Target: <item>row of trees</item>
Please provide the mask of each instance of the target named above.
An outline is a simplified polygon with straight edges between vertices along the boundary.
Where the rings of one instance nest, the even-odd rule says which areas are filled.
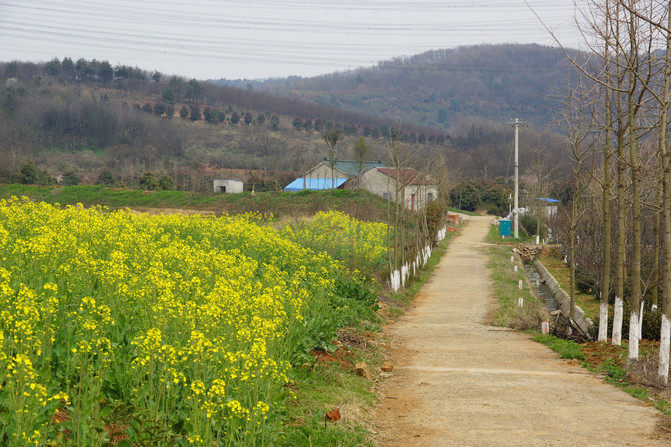
[[[427,136],[423,131],[418,134],[414,131],[404,131],[401,127],[390,124],[382,124],[379,128],[368,124],[363,124],[334,122],[319,118],[313,120],[309,118],[303,119],[297,116],[292,123],[294,128],[299,131],[307,131],[328,132],[334,129],[339,129],[346,135],[360,135],[364,137],[392,139],[399,140],[405,143],[417,143],[421,144],[430,143],[442,145],[450,138],[449,135],[438,133],[432,133]]]
[[[671,177],[668,130],[671,101],[671,2],[647,0],[590,0],[582,13],[581,28],[590,52],[587,59],[573,60],[581,75],[567,94],[561,120],[573,153],[574,169],[574,196],[567,218],[568,224],[567,241],[571,270],[571,297],[575,295],[577,269],[581,268],[580,261],[590,257],[579,252],[591,249],[599,275],[595,278],[601,297],[598,339],[605,342],[608,334],[609,298],[613,294],[614,307],[611,338],[613,344],[621,344],[624,308],[629,307],[629,361],[638,359],[643,310],[646,304],[652,309],[662,306],[660,337],[661,341],[658,377],[665,385],[668,381],[671,326]],[[579,239],[580,234],[588,234],[586,239]],[[593,216],[599,215],[598,226]]]
[[[130,92],[140,91],[146,96],[150,95],[160,97],[160,103],[174,106],[179,102],[189,104],[202,104],[246,110],[266,111],[272,115],[281,115],[319,117],[326,121],[343,123],[349,125],[362,123],[380,129],[382,125],[392,126],[392,121],[382,118],[377,118],[362,114],[294,99],[280,97],[247,89],[236,88],[217,85],[192,79],[188,80],[179,76],[166,76],[156,71],[150,73],[135,67],[119,64],[115,68],[107,61],[88,60],[81,58],[75,62],[69,58],[61,60],[55,58],[49,62],[41,64],[14,61],[0,64],[0,80],[17,79],[24,81],[37,80],[44,77],[57,79],[60,83],[96,84],[104,88],[114,88],[126,95]],[[406,133],[414,132],[429,135],[436,133],[434,129],[403,122],[403,128]]]

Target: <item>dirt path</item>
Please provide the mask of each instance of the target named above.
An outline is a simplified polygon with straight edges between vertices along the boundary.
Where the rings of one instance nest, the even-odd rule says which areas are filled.
[[[545,346],[530,340],[529,335],[489,325],[486,321],[488,310],[493,306],[491,284],[486,268],[485,238],[491,218],[470,218],[461,236],[451,242],[433,277],[420,291],[413,309],[390,329],[390,339],[396,343],[392,348],[393,373],[381,386],[381,399],[376,416],[378,446],[642,446],[669,445],[669,441],[655,440],[658,412],[568,361],[561,360]]]

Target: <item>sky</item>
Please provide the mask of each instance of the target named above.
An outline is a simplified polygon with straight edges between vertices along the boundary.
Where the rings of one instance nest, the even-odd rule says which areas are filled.
[[[242,1],[212,0],[0,0],[0,61],[27,61],[42,62],[63,57],[107,60],[114,66],[121,64],[197,79],[263,79],[292,76],[310,76],[371,66],[394,57],[411,56],[425,51],[469,45],[505,43],[534,43],[557,46],[547,26],[565,47],[578,48],[580,36],[575,25],[575,2],[571,0],[344,0],[264,0]]]

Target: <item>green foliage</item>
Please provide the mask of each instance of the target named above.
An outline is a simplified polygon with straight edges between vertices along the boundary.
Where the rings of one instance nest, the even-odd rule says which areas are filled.
[[[195,104],[191,106],[190,113],[190,120],[192,121],[196,121],[201,119],[201,111],[199,106]]]
[[[368,152],[368,146],[365,137],[361,136],[357,140],[352,149],[354,154],[354,158],[360,165],[362,167],[366,159]],[[360,170],[361,172],[361,167]]]
[[[165,104],[161,103],[157,103],[154,107],[154,114],[157,116],[161,116],[165,113],[166,109]]]
[[[481,201],[486,207],[489,214],[502,216],[508,213],[508,192],[500,185],[494,184],[482,193]]]
[[[155,190],[159,189],[159,183],[153,173],[148,171],[146,171],[138,177],[138,181],[140,188],[144,190]]]
[[[536,216],[529,213],[527,213],[520,216],[520,223],[526,233],[530,235],[536,235],[537,224],[538,222]],[[545,225],[541,224],[540,227],[540,236],[541,238],[545,237],[546,232]]]
[[[43,186],[50,186],[55,184],[55,180],[53,176],[52,176],[45,170],[41,170],[38,175],[38,177],[37,184]]]
[[[476,210],[480,203],[480,195],[478,190],[470,181],[459,185],[450,191],[449,195],[452,206],[453,206],[461,210],[471,211],[471,212]]]
[[[175,185],[174,181],[171,176],[166,175],[162,175],[158,182],[158,187],[157,189],[165,191],[171,190],[175,190]]]
[[[197,100],[201,93],[203,88],[202,87],[200,83],[195,79],[192,79],[188,81],[187,86],[186,97],[192,100]]]
[[[183,119],[187,118],[189,115],[189,109],[186,107],[188,106],[183,105],[180,110],[180,117]]]
[[[37,169],[33,161],[29,161],[24,163],[21,169],[20,173],[21,183],[28,184],[37,184],[38,174]]]
[[[444,218],[446,210],[446,206],[443,202],[436,200],[427,203],[425,209],[426,217],[428,228],[430,234],[435,235],[438,229],[439,225],[444,224]]]
[[[162,99],[164,103],[172,105],[175,105],[176,101],[175,92],[171,89],[167,89],[163,91],[162,95]]]
[[[575,359],[584,360],[585,358],[584,354],[583,354],[581,345],[575,342],[576,341],[562,339],[548,334],[538,334],[533,337],[533,340],[544,344],[554,351],[558,353],[562,359]]]
[[[73,186],[78,185],[81,181],[81,180],[77,174],[73,171],[68,171],[63,175],[63,179],[62,181],[63,185],[68,186]]]
[[[508,199],[510,192],[500,184],[483,180],[475,180],[471,179],[460,183],[450,191],[449,195],[451,205],[459,209],[467,211],[475,211],[478,207],[483,207],[487,209],[488,214],[499,215],[507,214],[509,204]]]
[[[115,178],[111,171],[108,170],[108,169],[104,169],[99,175],[96,181],[96,185],[100,185],[111,186],[115,184]]]
[[[279,128],[280,120],[278,116],[276,115],[272,115],[270,119],[271,125],[272,130],[277,131]]]

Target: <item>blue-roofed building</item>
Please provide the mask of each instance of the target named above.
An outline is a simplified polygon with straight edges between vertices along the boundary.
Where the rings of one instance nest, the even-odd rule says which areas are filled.
[[[322,162],[306,172],[304,176],[296,180],[283,189],[287,191],[318,190],[334,189],[341,186],[348,180],[356,178],[358,175],[378,167],[384,167],[384,164],[380,161],[361,162],[352,160],[337,160],[333,165],[325,158]]]
[[[336,178],[334,181],[330,178],[309,178],[303,177],[295,180],[285,187],[284,190],[287,191],[294,192],[306,190],[325,190],[337,188],[345,183],[349,179],[345,178]]]

